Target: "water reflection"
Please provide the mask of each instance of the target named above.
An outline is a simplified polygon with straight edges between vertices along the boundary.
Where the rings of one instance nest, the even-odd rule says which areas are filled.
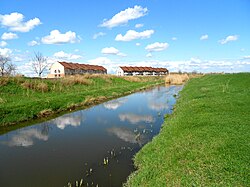
[[[119,114],[119,117],[121,121],[126,121],[126,120],[133,124],[138,124],[136,123],[143,122],[150,123],[154,122],[154,120],[153,116],[149,115],[138,115],[130,113],[126,113],[128,114]]]
[[[12,136],[11,137],[9,141],[5,141],[1,143],[8,145],[9,146],[17,146],[28,147],[33,145],[35,140],[36,139],[44,141],[47,141],[49,137],[47,133],[45,131],[37,129],[31,128],[33,129],[21,130]]]
[[[59,117],[51,121],[51,123],[55,124],[58,128],[63,130],[66,126],[73,126],[75,127],[80,126],[82,120],[83,122],[84,118],[80,116],[73,116],[70,114],[66,114],[66,115]]]
[[[128,143],[143,145],[141,144],[145,143],[145,139],[144,135],[137,136],[139,135],[137,134],[132,130],[128,128],[120,127],[113,127],[106,130],[108,131],[108,132],[115,135],[122,140],[126,142],[130,142]]]
[[[127,101],[127,98],[120,98],[118,99],[109,101],[103,104],[104,107],[111,110],[115,110]]]
[[[67,183],[81,179],[85,181],[84,186],[93,182],[99,186],[122,186],[122,183],[126,181],[127,176],[134,170],[132,159],[135,153],[145,144],[149,141],[160,131],[161,125],[164,121],[164,114],[170,113],[175,101],[174,96],[182,87],[169,86],[171,87],[159,87],[149,90],[132,94],[125,97],[114,100],[86,109],[67,114],[49,121],[9,132],[0,136],[0,186],[17,186],[21,187],[32,186],[40,187],[47,186],[67,186]],[[109,163],[104,166],[103,161],[104,158],[109,158]],[[87,176],[86,171],[90,172],[90,168],[94,172]],[[19,149],[20,146],[25,147],[25,149]],[[10,156],[14,154],[14,158]]]

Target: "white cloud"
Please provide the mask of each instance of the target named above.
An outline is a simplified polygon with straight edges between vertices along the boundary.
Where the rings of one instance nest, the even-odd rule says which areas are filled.
[[[13,13],[4,15],[0,15],[0,22],[2,26],[9,28],[9,30],[13,31],[24,32],[28,32],[34,28],[35,27],[41,24],[41,21],[37,18],[32,19],[26,22],[24,22],[24,16],[22,14],[15,12]]]
[[[102,54],[110,54],[117,55],[119,52],[119,50],[113,47],[106,47],[107,48],[103,48],[101,51]]]
[[[55,53],[54,54],[53,56],[60,59],[70,60],[74,60],[82,58],[82,56],[81,55],[77,55],[68,53],[65,53],[64,51],[60,51]]]
[[[178,39],[176,37],[172,37],[172,40],[175,41]]]
[[[99,65],[108,65],[112,62],[111,61],[109,58],[105,57],[100,57],[90,60],[88,60],[89,63]]]
[[[97,39],[99,37],[106,35],[106,33],[100,32],[98,33],[97,33],[93,35],[93,39]]]
[[[147,45],[145,49],[148,51],[152,52],[155,51],[162,51],[168,48],[169,46],[169,44],[167,43],[163,43],[155,42],[155,43]]]
[[[16,62],[20,62],[24,60],[22,57],[18,56],[14,56],[13,61]]]
[[[154,56],[150,53],[149,53],[145,56],[149,58],[153,57]]]
[[[27,45],[31,46],[40,45],[40,43],[34,40],[27,43],[29,44]]]
[[[246,56],[244,56],[243,59],[250,59],[250,55]]]
[[[75,32],[69,31],[64,34],[60,33],[60,31],[58,30],[53,30],[49,33],[51,34],[42,38],[42,43],[47,44],[58,44],[69,43],[73,43],[77,42],[77,37]]]
[[[134,44],[137,46],[138,46],[142,45],[139,43]]]
[[[3,33],[1,37],[1,39],[6,40],[17,39],[18,38],[17,34],[9,32],[10,33]]]
[[[8,48],[0,48],[0,55],[6,57],[10,57],[11,53],[12,55],[12,50]]]
[[[108,54],[113,55],[124,56],[122,57],[128,56],[126,54],[122,53],[117,49],[113,47],[105,47],[107,48],[103,48],[101,51],[102,54]]]
[[[102,24],[99,26],[104,27],[111,28],[128,23],[129,20],[132,20],[137,19],[146,15],[147,11],[148,11],[147,8],[142,8],[144,7],[138,6],[137,5],[132,8],[128,8],[118,13],[110,19],[108,20],[104,20]]]
[[[7,42],[3,41],[0,42],[0,47],[4,47],[7,46]]]
[[[144,26],[143,24],[137,24],[136,23],[135,28],[140,28]]]
[[[204,36],[203,34],[200,38],[200,40],[207,40],[208,39],[208,35],[206,33]]]
[[[115,39],[117,41],[129,41],[137,39],[143,39],[150,38],[151,36],[154,32],[154,30],[147,30],[140,32],[138,32],[134,30],[128,30],[126,34],[123,37],[122,34],[118,34]]]
[[[227,36],[226,38],[219,41],[220,44],[225,44],[229,42],[238,40],[239,36],[237,35],[229,35],[231,36]]]

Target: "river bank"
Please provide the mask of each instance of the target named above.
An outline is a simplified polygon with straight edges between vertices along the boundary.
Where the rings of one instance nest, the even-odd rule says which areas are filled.
[[[153,140],[142,148],[135,157],[135,164],[138,169],[128,179],[126,186],[249,186],[250,174],[250,148],[249,144],[250,134],[250,112],[249,108],[250,104],[250,73],[239,73],[241,74],[209,75],[197,79],[193,79],[189,81],[181,92],[173,114],[165,117],[165,122],[161,131]]]
[[[156,85],[164,83],[164,77],[119,77],[108,75],[86,75],[84,76],[77,76],[51,80],[33,79],[21,77],[0,78],[0,127],[14,125],[18,123],[46,117],[65,111],[70,111],[80,107],[85,107],[115,98]]]

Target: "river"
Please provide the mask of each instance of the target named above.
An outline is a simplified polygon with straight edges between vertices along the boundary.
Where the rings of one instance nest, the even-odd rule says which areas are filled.
[[[42,187],[47,187],[68,186],[68,182],[74,185],[81,183],[85,185],[102,187],[111,186],[117,187],[122,185],[130,174],[135,170],[132,159],[136,152],[138,152],[147,142],[151,141],[154,136],[158,134],[163,123],[165,114],[171,113],[176,100],[174,96],[182,89],[182,86],[159,86],[159,87],[136,93],[100,104],[87,109],[69,113],[48,121],[19,129],[0,135],[0,186],[7,187],[27,187],[31,186]]]

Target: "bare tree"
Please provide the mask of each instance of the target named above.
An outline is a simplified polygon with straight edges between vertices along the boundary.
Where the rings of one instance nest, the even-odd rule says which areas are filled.
[[[9,76],[13,74],[14,74],[15,70],[16,72],[16,67],[15,65],[11,63],[11,59],[8,57],[7,57],[0,55],[0,76]]]
[[[48,65],[47,58],[42,55],[42,53],[38,52],[34,52],[34,57],[32,59],[32,67],[36,74],[37,74],[40,78],[42,74]]]

